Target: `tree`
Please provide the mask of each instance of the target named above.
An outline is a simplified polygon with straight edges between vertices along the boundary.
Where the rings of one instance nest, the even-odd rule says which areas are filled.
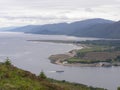
[[[7,56],[7,59],[5,61],[5,65],[11,65],[11,62],[9,58]]]
[[[43,71],[42,70],[39,76],[40,78],[45,79],[47,78]]]
[[[120,87],[118,87],[117,90],[120,90]]]

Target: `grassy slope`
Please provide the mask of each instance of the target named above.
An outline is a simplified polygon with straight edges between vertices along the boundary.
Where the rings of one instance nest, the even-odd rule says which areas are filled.
[[[22,70],[8,63],[1,63],[0,66],[0,90],[106,90],[104,89],[89,87],[88,86],[79,84],[71,83],[63,81],[58,81],[50,79],[43,79],[38,76],[27,71]]]

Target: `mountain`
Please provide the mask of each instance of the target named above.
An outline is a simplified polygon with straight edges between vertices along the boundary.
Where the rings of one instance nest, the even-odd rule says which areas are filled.
[[[10,30],[11,31],[23,32],[27,33],[40,34],[46,34],[50,35],[48,34],[57,35],[68,35],[82,37],[90,37],[105,38],[120,38],[120,21],[116,22],[108,20],[97,18],[93,19],[89,19],[81,21],[74,22],[69,24],[70,23],[62,23],[54,24],[38,25],[30,25]]]
[[[116,38],[120,38],[120,21],[119,21],[117,22],[116,22],[110,25],[111,26],[104,28],[106,29],[103,29],[107,31],[105,33],[107,38],[111,38],[110,37],[114,38],[118,37]]]
[[[85,28],[83,29],[85,30],[81,30],[84,32],[81,33],[80,31],[80,35],[78,30],[77,36],[78,34],[78,36],[82,36],[86,37],[87,36],[92,37],[105,38],[109,38],[118,39],[119,38],[120,40],[120,21],[112,23],[107,24],[109,23],[100,24],[96,24],[96,25]]]

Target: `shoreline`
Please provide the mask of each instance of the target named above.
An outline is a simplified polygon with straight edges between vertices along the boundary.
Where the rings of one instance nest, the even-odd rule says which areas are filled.
[[[56,55],[52,55],[49,58],[50,61],[51,61],[51,63],[53,63],[53,64],[62,65],[62,66],[73,66],[73,67],[101,67],[99,66],[99,63],[93,63],[93,64],[72,63],[70,64],[70,63],[65,63],[64,61],[67,59],[74,57],[76,55],[76,51],[80,50],[80,49],[74,49],[70,51],[68,53],[65,53],[65,54],[56,54]],[[80,45],[82,48],[81,49],[88,48],[88,46],[82,44],[77,45],[78,46]],[[81,45],[82,45],[82,46]],[[63,62],[62,62],[63,61]],[[63,62],[64,62],[64,63]]]
[[[74,57],[76,55],[76,51],[80,50],[81,49],[88,48],[88,46],[84,44],[75,43],[77,42],[74,40],[28,40],[26,41],[37,42],[47,42],[58,43],[69,44],[73,44],[79,47],[82,47],[79,49],[74,49],[66,53],[62,54],[58,54],[49,56],[49,58],[47,59],[49,59],[51,63],[64,66],[68,66],[81,67],[96,67],[96,64],[84,64],[78,63],[74,64],[76,63],[71,64],[67,63],[66,65],[64,62],[64,64],[60,61],[62,61],[66,59]]]
[[[62,65],[62,66],[71,66],[72,67],[73,66],[73,67],[100,67],[99,63],[93,63],[93,64],[72,63],[73,64],[65,63],[65,59],[68,59],[73,57],[73,54],[70,53],[71,51],[68,52],[68,53],[65,54],[56,54],[56,55],[52,55],[49,57],[50,62],[53,63],[53,64]],[[72,50],[72,51],[75,51],[79,49]],[[62,61],[64,61],[62,62]],[[64,63],[63,62],[64,62]]]
[[[49,58],[49,59],[51,62],[51,63],[64,66],[78,67],[109,67],[116,66],[120,66],[120,63],[114,63],[104,62],[90,63],[88,64],[87,62],[86,64],[80,63],[69,63],[68,64],[67,59],[72,58],[75,56],[76,56],[78,50],[85,49],[85,48],[89,48],[90,47],[84,44],[77,44],[78,47],[79,45],[83,48],[79,49],[74,49],[68,52],[69,53],[61,54],[51,55]]]
[[[47,59],[49,59],[51,63],[64,66],[68,66],[81,67],[109,67],[116,66],[120,66],[120,63],[112,63],[104,62],[90,63],[83,63],[85,64],[81,63],[69,63],[68,64],[67,59],[72,58],[75,56],[76,56],[78,50],[89,48],[91,48],[85,44],[77,43],[76,42],[78,41],[72,40],[28,40],[26,41],[39,42],[47,42],[56,43],[71,44],[75,45],[81,48],[77,48],[70,51],[66,53],[62,54],[58,54],[49,56],[49,58]]]

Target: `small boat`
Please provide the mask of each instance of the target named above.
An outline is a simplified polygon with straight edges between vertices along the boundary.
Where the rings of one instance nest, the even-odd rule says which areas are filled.
[[[61,73],[64,72],[63,70],[59,70],[55,72]]]

